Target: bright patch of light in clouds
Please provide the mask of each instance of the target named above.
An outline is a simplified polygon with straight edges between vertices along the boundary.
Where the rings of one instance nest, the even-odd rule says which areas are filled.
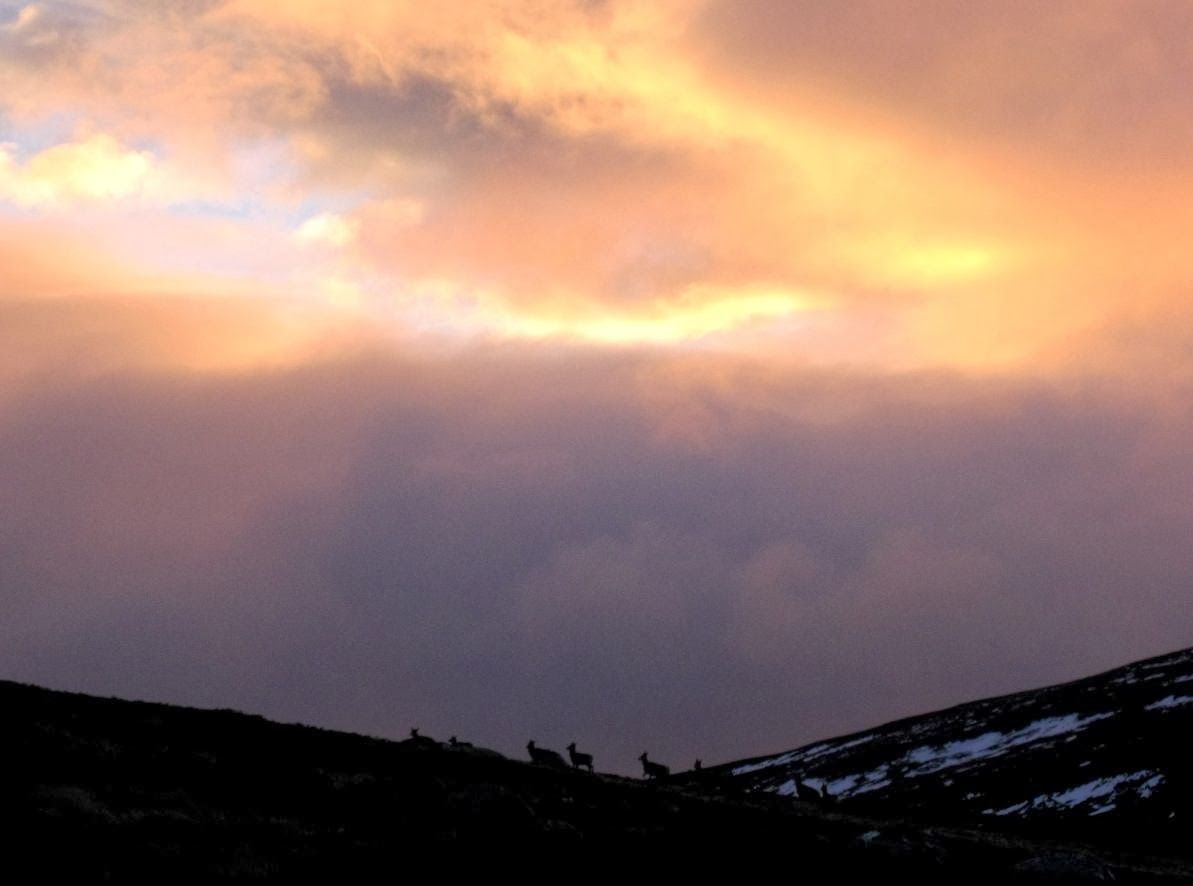
[[[334,213],[322,213],[308,219],[298,228],[296,235],[302,241],[314,243],[323,243],[338,247],[346,246],[355,239],[358,226],[354,221]]]
[[[12,32],[20,32],[30,26],[39,18],[41,11],[37,5],[31,4],[21,8],[18,12],[16,18],[10,22],[0,25],[0,29]]]
[[[795,293],[754,286],[711,292],[702,287],[687,292],[674,304],[656,305],[637,313],[595,306],[587,313],[557,317],[530,315],[505,319],[500,329],[507,334],[519,337],[538,338],[558,337],[605,344],[677,344],[762,323],[790,319],[817,307],[817,299]]]
[[[156,159],[151,152],[126,148],[109,135],[96,134],[79,141],[50,147],[21,162],[17,158],[17,145],[0,144],[0,198],[19,206],[56,208],[82,202],[110,202],[140,196],[152,182]]]

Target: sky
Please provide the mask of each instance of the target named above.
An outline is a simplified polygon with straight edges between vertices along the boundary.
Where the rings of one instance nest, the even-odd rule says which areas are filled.
[[[298,0],[0,0],[0,677],[79,691],[221,708],[399,738],[412,726],[522,755],[526,740],[593,751],[600,769],[631,772],[642,749],[677,768],[770,752],[977,697],[1068,679],[1193,643],[1193,250],[1193,6],[1180,0],[957,0],[446,0],[440,3]]]

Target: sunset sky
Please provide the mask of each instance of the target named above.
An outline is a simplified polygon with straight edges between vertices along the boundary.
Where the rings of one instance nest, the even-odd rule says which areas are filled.
[[[0,677],[93,693],[250,710],[272,717],[401,738],[412,725],[520,754],[527,739],[594,751],[598,768],[631,771],[641,750],[677,766],[755,755],[974,697],[1048,683],[1193,643],[1193,7],[1184,0],[817,0],[286,0],[0,0]]]

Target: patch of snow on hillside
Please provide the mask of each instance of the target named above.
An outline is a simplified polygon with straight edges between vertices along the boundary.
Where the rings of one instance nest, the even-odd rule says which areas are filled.
[[[851,775],[828,782],[829,791],[835,796],[846,796],[857,786],[859,779],[859,775]]]
[[[1180,706],[1186,704],[1193,703],[1193,696],[1180,696],[1170,695],[1162,699],[1146,706],[1146,710],[1155,710]]]
[[[1136,790],[1139,795],[1144,798],[1149,798],[1157,787],[1164,782],[1164,775],[1157,773],[1138,786]]]
[[[923,764],[938,762],[943,758],[950,761],[954,758],[959,762],[985,755],[1003,743],[1007,738],[1003,733],[991,731],[969,739],[951,742],[941,746],[926,746],[913,749],[904,756],[905,760],[912,763]],[[936,768],[945,768],[956,763],[949,762]]]
[[[1109,712],[1084,716],[1073,714],[1039,719],[1011,732],[988,731],[972,737],[939,745],[915,747],[892,764],[885,764],[866,772],[842,776],[827,782],[829,792],[836,797],[851,797],[889,787],[891,770],[902,771],[910,778],[930,774],[979,760],[1000,755],[1013,748],[1060,736],[1072,737],[1073,733],[1110,716]],[[813,745],[806,753],[795,752],[733,769],[735,775],[751,772],[785,763],[797,763],[820,757],[829,750],[840,750],[868,741],[873,736],[865,736],[833,747],[825,744]],[[794,782],[786,782],[771,791],[787,796],[794,790]],[[805,783],[818,789],[825,781],[821,779],[804,779]]]
[[[1088,802],[1093,799],[1109,796],[1123,783],[1138,777],[1148,775],[1144,772],[1118,775],[1093,780],[1063,791],[1038,797],[1032,803],[1033,807],[1041,805],[1054,805],[1071,808]]]
[[[848,795],[855,797],[862,794],[888,787],[891,783],[889,779],[883,778],[867,781],[865,781]]]
[[[890,785],[889,766],[883,765],[869,771],[833,779],[811,778],[803,779],[804,784],[818,792],[827,787],[828,793],[834,798],[855,796],[883,788]],[[773,792],[781,796],[794,796],[796,792],[795,781],[791,779],[773,789]]]
[[[950,742],[943,745],[919,747],[908,752],[904,757],[904,761],[919,766],[911,775],[923,775],[958,766],[978,759],[999,755],[1012,748],[1063,735],[1082,729],[1094,722],[1112,716],[1108,712],[1083,717],[1077,713],[1037,720],[1018,730],[1007,733],[991,731],[966,739]]]
[[[789,763],[796,759],[798,753],[793,751],[782,754],[772,758],[768,758],[764,760],[734,768],[731,772],[732,775],[742,775]]]
[[[1147,670],[1154,670],[1168,667],[1173,664],[1184,661],[1187,657],[1187,653],[1182,653],[1167,657],[1160,660],[1137,665],[1140,669]]]
[[[1073,808],[1095,801],[1103,801],[1089,811],[1091,816],[1111,811],[1115,805],[1113,798],[1123,785],[1134,785],[1134,791],[1146,799],[1163,781],[1163,775],[1149,770],[1139,771],[1096,779],[1066,790],[1038,796],[1029,801],[1022,801],[1000,809],[985,809],[982,814],[1004,816],[1040,809]]]
[[[983,814],[999,816],[1004,816],[1017,813],[1025,810],[1029,806],[1028,801],[1022,801],[1018,803],[998,810],[988,809],[983,810]]]
[[[751,773],[770,768],[797,763],[805,764],[833,752],[839,752],[869,742],[875,737],[871,734],[862,736],[843,742],[830,741],[818,743],[802,749],[792,751],[734,768],[730,773],[735,776]]]
[[[841,743],[826,743],[820,746],[809,749],[800,755],[801,762],[807,762],[825,755],[831,752],[838,752],[864,744],[874,739],[874,734],[869,734]]]

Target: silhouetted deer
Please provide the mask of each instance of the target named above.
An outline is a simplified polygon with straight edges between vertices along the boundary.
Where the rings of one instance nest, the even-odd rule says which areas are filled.
[[[702,763],[701,759],[696,759],[694,763],[693,770],[695,772],[700,772],[702,769]]]
[[[654,779],[667,778],[670,773],[669,766],[649,760],[645,751],[639,758],[643,765],[644,779]]]
[[[425,747],[438,747],[439,743],[432,738],[420,735],[418,727],[410,729],[410,736],[409,741],[416,746]]]
[[[593,755],[577,751],[575,741],[567,746],[570,760],[574,768],[586,767],[590,773],[593,773]]]
[[[536,747],[534,741],[530,740],[527,745],[527,750],[533,763],[547,765],[560,768],[568,768],[562,757],[558,752],[548,749]]]
[[[449,739],[449,744],[451,748],[462,749],[470,749],[474,747],[471,743],[458,741],[456,736],[452,735]]]

